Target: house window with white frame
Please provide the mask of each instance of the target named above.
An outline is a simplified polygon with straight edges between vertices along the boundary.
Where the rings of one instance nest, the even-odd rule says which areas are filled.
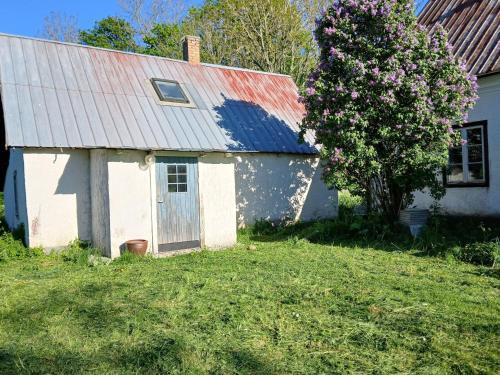
[[[486,121],[465,124],[460,130],[461,138],[466,141],[463,144],[450,148],[448,168],[445,178],[445,183],[446,187],[487,186],[488,186],[488,163],[487,140],[487,125]]]

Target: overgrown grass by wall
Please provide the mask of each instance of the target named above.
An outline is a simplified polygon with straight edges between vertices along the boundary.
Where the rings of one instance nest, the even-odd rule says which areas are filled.
[[[468,217],[459,217],[434,214],[430,219],[422,234],[417,238],[412,237],[407,227],[397,223],[389,224],[379,216],[374,215],[367,217],[361,206],[363,200],[346,192],[339,192],[339,217],[334,220],[326,220],[309,223],[302,223],[286,226],[278,226],[265,221],[258,221],[254,227],[247,229],[256,237],[263,237],[270,241],[291,238],[304,239],[313,243],[349,246],[374,247],[387,250],[410,251],[416,252],[420,255],[443,257],[452,257],[458,260],[479,265],[496,266],[500,260],[500,218]]]
[[[417,251],[426,256],[452,257],[465,262],[493,267],[500,261],[500,218],[456,217],[437,215],[432,216],[427,226],[419,238],[415,239],[411,236],[407,228],[401,225],[389,225],[377,216],[366,217],[359,208],[362,203],[361,199],[346,192],[341,192],[339,196],[339,217],[334,220],[328,220],[284,226],[277,226],[264,220],[245,230],[253,236],[269,240],[304,239],[313,243],[375,247],[391,250]],[[36,257],[43,254],[43,248],[26,248],[22,242],[22,227],[12,233],[3,221],[3,194],[0,194],[0,262],[9,260]],[[76,240],[56,255],[67,259],[72,259],[82,263],[87,263],[89,258],[95,259],[100,256],[99,250],[91,248]]]

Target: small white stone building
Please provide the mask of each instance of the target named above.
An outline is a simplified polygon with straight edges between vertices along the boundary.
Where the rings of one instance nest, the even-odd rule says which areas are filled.
[[[337,213],[337,191],[328,189],[322,181],[317,150],[310,135],[302,145],[297,142],[298,124],[303,114],[303,108],[298,102],[297,88],[289,76],[204,64],[199,62],[199,40],[188,36],[184,43],[185,62],[176,60],[0,34],[0,78],[6,164],[4,191],[6,220],[11,229],[23,225],[27,245],[48,248],[62,247],[77,238],[91,242],[111,257],[119,256],[125,241],[138,238],[147,239],[153,253],[201,247],[217,248],[233,245],[236,240],[236,229],[259,219],[292,221],[334,217]]]
[[[449,33],[449,39],[453,46],[455,54],[463,59],[470,73],[477,75],[479,99],[469,114],[467,122],[461,125],[462,138],[467,139],[467,144],[450,150],[449,171],[442,177],[446,188],[446,195],[437,203],[446,214],[461,215],[500,216],[500,27],[500,1],[494,0],[468,1],[435,0],[428,2],[419,18],[419,22],[431,30],[440,23]],[[415,193],[415,205],[419,208],[427,208],[435,203],[429,194]]]

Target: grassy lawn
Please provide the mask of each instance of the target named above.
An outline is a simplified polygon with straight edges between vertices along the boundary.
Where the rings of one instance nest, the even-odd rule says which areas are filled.
[[[140,373],[249,373],[301,373],[405,373],[436,374],[498,373],[500,369],[500,306],[498,273],[493,270],[450,260],[420,256],[413,252],[398,252],[364,247],[315,244],[304,240],[257,237],[242,233],[235,248],[217,252],[204,252],[171,258],[138,260],[127,258],[105,265],[90,267],[73,257],[49,256],[0,263],[0,373],[88,373],[111,374]]]

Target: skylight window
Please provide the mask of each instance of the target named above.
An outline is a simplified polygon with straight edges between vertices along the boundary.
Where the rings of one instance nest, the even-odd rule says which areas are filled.
[[[169,80],[157,79],[151,79],[152,83],[161,101],[165,102],[182,103],[188,104],[189,100],[187,96],[178,82]]]

